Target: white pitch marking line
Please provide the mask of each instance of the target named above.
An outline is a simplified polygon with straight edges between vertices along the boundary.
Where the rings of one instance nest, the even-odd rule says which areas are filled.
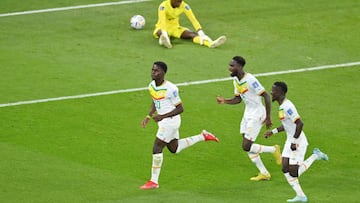
[[[119,90],[110,91],[94,93],[77,95],[43,99],[36,100],[22,101],[12,103],[8,103],[0,104],[0,108],[2,107],[15,106],[28,104],[43,103],[45,102],[56,101],[74,99],[98,96],[116,94],[130,92],[142,91],[148,89],[148,87],[144,87],[140,88],[134,88]],[[288,70],[254,74],[254,76],[258,77],[276,75],[302,72],[320,70],[324,69],[328,69],[344,67],[350,67],[360,65],[360,61],[354,62],[341,64],[327,65],[307,68]],[[231,76],[226,78],[213,79],[197,81],[190,82],[186,82],[175,84],[178,86],[184,86],[202,84],[217,82],[232,80]]]
[[[143,2],[150,1],[152,0],[128,0],[126,1],[112,2],[93,4],[84,5],[74,6],[65,7],[55,8],[45,9],[39,10],[35,10],[19,12],[8,13],[0,14],[0,18],[1,17],[13,16],[30,14],[41,13],[51,12],[60,11],[70,10],[86,8],[99,7],[114,5],[129,4],[134,3],[138,3]]]

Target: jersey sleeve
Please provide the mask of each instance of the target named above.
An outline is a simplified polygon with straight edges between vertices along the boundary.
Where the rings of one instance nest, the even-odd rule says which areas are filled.
[[[297,119],[298,120],[300,117],[300,116],[297,111],[297,110],[294,105],[288,105],[285,110],[286,115],[290,118],[291,121],[295,123]]]
[[[266,91],[265,89],[257,79],[257,77],[256,79],[253,75],[249,80],[249,85],[253,90],[254,88],[255,93],[258,95],[260,95]]]
[[[158,10],[158,24],[157,26],[162,30],[166,30],[166,5],[163,3],[159,5]]]
[[[171,86],[173,87],[169,89],[169,96],[171,101],[174,106],[178,106],[177,105],[182,103],[181,99],[179,95],[179,91],[178,88],[174,85],[175,86]]]
[[[185,3],[184,12],[187,17],[193,26],[195,30],[196,31],[200,29],[201,29],[201,25],[200,24],[196,18],[191,8],[188,4]]]

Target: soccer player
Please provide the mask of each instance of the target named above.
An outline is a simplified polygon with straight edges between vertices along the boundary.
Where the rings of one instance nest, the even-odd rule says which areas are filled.
[[[270,110],[271,106],[270,97],[263,86],[260,83],[253,75],[244,71],[244,67],[246,63],[245,59],[240,56],[234,56],[230,62],[229,69],[233,78],[234,94],[234,98],[226,99],[220,96],[216,97],[219,104],[237,104],[244,101],[245,105],[245,110],[240,126],[240,132],[243,136],[243,141],[242,146],[243,150],[247,152],[249,157],[258,169],[261,172],[256,176],[249,179],[255,181],[266,180],[270,180],[271,176],[270,174],[264,165],[260,157],[260,153],[273,153],[277,164],[281,166],[281,159],[280,148],[278,145],[270,146],[266,146],[254,143],[264,123],[265,123],[267,128],[270,128],[272,124],[270,116]],[[265,108],[260,98],[264,99],[266,108]]]
[[[158,125],[158,129],[153,147],[152,171],[150,180],[139,188],[142,189],[154,189],[159,187],[158,181],[163,160],[163,148],[167,147],[170,152],[175,153],[179,153],[184,149],[191,146],[200,141],[212,141],[219,142],[218,138],[209,132],[203,130],[200,134],[185,138],[179,140],[179,131],[181,120],[180,115],[183,111],[182,102],[179,95],[178,88],[172,83],[164,78],[167,71],[167,66],[164,62],[158,61],[153,64],[151,75],[153,81],[149,85],[149,90],[153,101],[149,112],[142,122],[142,126],[145,128],[151,117]]]
[[[214,41],[204,33],[200,24],[196,18],[192,10],[188,4],[181,0],[165,0],[159,5],[158,10],[158,20],[155,27],[153,34],[155,38],[159,38],[159,44],[168,48],[172,48],[170,37],[185,39],[192,39],[193,43],[194,43],[206,46],[210,48],[214,48],[224,44],[226,40],[226,36],[221,36]],[[180,26],[179,21],[179,16],[184,13],[192,24],[196,31],[196,32],[192,31],[185,27]]]
[[[270,131],[265,132],[264,135],[267,138],[279,132],[286,131],[287,137],[282,154],[282,164],[283,162],[282,170],[287,181],[292,188],[296,193],[296,197],[287,200],[287,202],[307,202],[307,198],[302,189],[299,182],[298,177],[306,171],[312,164],[316,160],[328,160],[328,156],[316,148],[313,150],[313,154],[306,160],[304,162],[304,158],[307,148],[308,142],[304,132],[303,131],[303,123],[293,103],[286,98],[287,86],[284,82],[274,82],[271,93],[273,102],[276,101],[279,103],[279,118],[282,125]]]

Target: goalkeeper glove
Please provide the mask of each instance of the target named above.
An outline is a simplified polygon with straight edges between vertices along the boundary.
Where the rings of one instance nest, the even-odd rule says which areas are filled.
[[[200,45],[203,45],[203,42],[206,41],[212,42],[212,39],[206,35],[203,31],[204,30],[200,30],[197,32],[200,38]]]

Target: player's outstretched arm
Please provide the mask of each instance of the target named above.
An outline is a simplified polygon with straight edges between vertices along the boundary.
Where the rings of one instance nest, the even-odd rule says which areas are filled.
[[[152,101],[150,110],[147,116],[142,120],[141,124],[143,128],[145,128],[147,124],[148,123],[155,112],[156,110],[155,105]]]
[[[240,96],[234,96],[234,97],[230,99],[226,99],[221,96],[218,96],[216,97],[218,104],[237,104],[241,102],[242,100]]]

